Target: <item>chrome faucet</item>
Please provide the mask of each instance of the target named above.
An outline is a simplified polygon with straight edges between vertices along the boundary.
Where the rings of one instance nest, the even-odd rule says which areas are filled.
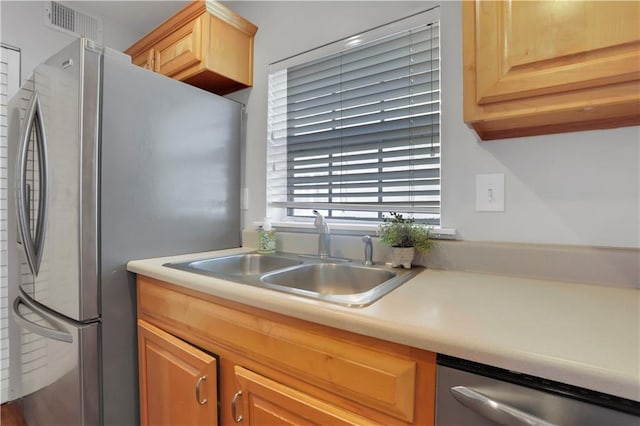
[[[366,236],[363,236],[362,240],[365,244],[364,251],[364,262],[363,262],[365,266],[370,266],[374,265],[374,263],[372,259],[373,255],[373,249],[372,240],[370,236],[368,235],[364,235]]]
[[[318,246],[318,256],[321,258],[326,258],[331,256],[331,252],[330,245],[331,239],[330,230],[324,216],[314,209],[312,213],[316,216],[315,218],[314,225],[318,231],[319,235]]]

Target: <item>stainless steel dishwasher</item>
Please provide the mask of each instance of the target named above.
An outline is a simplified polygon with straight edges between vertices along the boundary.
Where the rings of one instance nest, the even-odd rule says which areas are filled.
[[[549,426],[553,425],[582,426],[640,426],[640,402],[630,400],[502,369],[438,354],[436,408],[436,426],[484,426],[507,425]]]

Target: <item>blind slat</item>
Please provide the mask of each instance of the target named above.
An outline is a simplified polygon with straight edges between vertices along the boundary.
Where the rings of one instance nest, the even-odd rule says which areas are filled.
[[[323,181],[332,183],[337,182],[347,183],[350,182],[359,182],[376,179],[379,180],[397,180],[401,179],[406,180],[410,180],[413,178],[427,178],[431,177],[438,178],[440,177],[439,169],[420,169],[422,170],[405,171],[393,171],[369,173],[362,173],[342,175],[325,175]],[[290,177],[288,180],[289,184],[294,185],[300,183],[314,183],[318,182],[317,177]]]
[[[346,203],[338,205],[332,203],[312,202],[314,203],[300,202],[281,202],[275,201],[270,204],[279,207],[314,209],[340,209],[358,211],[373,211],[378,212],[401,211],[407,211],[407,204],[389,202],[372,204],[373,203]],[[411,211],[416,212],[435,213],[439,213],[439,203],[434,202],[417,203],[411,207]]]
[[[431,95],[435,99],[440,99],[440,94],[438,81],[431,81],[428,83],[420,84],[414,83],[413,85],[405,84],[397,84],[393,87],[385,86],[382,92],[365,93],[360,96],[353,98],[335,97],[341,101],[341,108],[347,109],[386,100],[391,100],[413,96],[422,96]],[[273,119],[272,123],[276,126],[286,122],[290,115],[294,119],[304,118],[305,116],[314,115],[334,110],[335,108],[334,102],[312,105],[308,104],[305,108],[295,109],[290,105],[288,110],[285,102],[280,105],[271,107],[271,112]],[[324,101],[331,101],[328,97]]]
[[[374,149],[378,150],[380,149],[413,146],[418,148],[426,146],[435,154],[439,153],[439,134],[431,134],[432,140],[429,136],[417,138],[412,138],[410,141],[403,138],[406,142],[402,143],[397,139],[375,142],[365,141],[359,144],[352,144],[340,146],[340,141],[336,139],[336,144],[332,144],[320,146],[306,147],[303,145],[297,150],[289,150],[289,157],[295,156],[295,158],[317,156],[325,155],[335,153],[337,149],[341,149],[345,152],[362,152]],[[281,159],[280,161],[286,163],[288,160],[287,156],[277,153],[268,156],[274,163],[278,163],[277,158]]]
[[[307,63],[289,68],[290,72],[294,73],[294,79],[299,76],[305,76],[316,73],[321,70],[334,67],[341,61],[345,63],[355,62],[365,60],[370,57],[401,49],[412,44],[417,45],[429,42],[435,48],[439,48],[439,36],[438,25],[433,25],[430,27],[425,27],[411,31],[410,35],[404,34],[399,36],[391,37],[383,41],[376,43],[366,44],[360,47],[347,50]]]
[[[310,165],[322,162],[333,161],[354,161],[377,160],[383,160],[389,158],[394,158],[412,156],[425,156],[438,157],[439,151],[439,147],[433,147],[413,148],[409,146],[404,149],[382,151],[378,149],[371,149],[371,147],[366,151],[362,151],[358,153],[346,153],[345,155],[328,157],[329,153],[323,154],[323,156],[312,156],[315,158],[307,159],[311,156],[305,155],[298,155],[293,158],[289,157],[288,162],[293,166]]]
[[[353,164],[333,164],[333,161],[326,164],[319,164],[315,167],[309,166],[302,168],[296,163],[289,163],[289,173],[291,177],[304,176],[309,176],[310,173],[322,173],[345,174],[359,170],[365,170],[378,169],[382,174],[386,170],[396,167],[406,167],[412,170],[420,170],[417,167],[426,165],[439,164],[439,157],[434,157],[430,158],[413,158],[413,159],[378,162],[368,162]],[[318,176],[319,180],[323,180],[324,176]]]
[[[365,72],[364,75],[350,76],[354,78],[341,80],[339,79],[331,79],[319,82],[312,86],[303,87],[298,90],[292,91],[287,90],[287,97],[288,103],[298,103],[303,101],[310,100],[338,93],[349,95],[350,91],[361,89],[368,86],[375,87],[395,79],[415,77],[420,74],[431,74],[436,75],[439,71],[439,61],[434,59],[417,62],[410,65],[401,63],[381,64],[379,66],[371,67],[375,74]],[[434,78],[428,77],[429,81]]]
[[[342,119],[365,114],[377,113],[397,109],[405,109],[415,107],[419,107],[427,103],[439,102],[439,92],[417,92],[403,96],[387,97],[372,95],[367,96],[372,100],[367,101],[360,98],[355,104],[342,102],[339,109],[331,108],[332,105],[321,108],[316,107],[313,112],[305,110],[291,113],[288,118],[284,113],[279,117],[274,117],[274,125],[281,129],[287,128],[290,129],[294,127],[301,128],[306,125],[333,120],[337,121]]]
[[[412,45],[367,58],[361,61],[349,62],[349,58],[345,56],[337,58],[327,67],[306,75],[301,75],[292,70],[288,70],[288,79],[287,90],[289,94],[294,94],[300,91],[316,87],[321,82],[344,81],[354,80],[368,75],[380,73],[380,70],[396,68],[400,66],[405,66],[420,62],[437,61],[440,56],[439,48],[424,43]]]
[[[338,182],[328,183],[324,182],[305,184],[299,184],[295,186],[295,188],[306,189],[304,188],[322,190],[330,188],[342,188],[342,187],[354,189],[363,188],[369,188],[373,184],[377,186],[379,181],[362,182]],[[425,178],[421,179],[413,178],[409,183],[415,187],[439,187],[441,181],[437,178]],[[407,181],[403,180],[398,180],[390,181],[388,180],[384,182],[384,188],[407,187]],[[286,193],[288,189],[286,182],[279,186],[274,184],[274,188],[281,189],[282,193]]]
[[[304,144],[314,142],[319,144],[325,141],[334,139],[343,140],[354,137],[367,135],[373,143],[379,136],[389,135],[393,131],[404,134],[409,138],[414,135],[421,136],[421,129],[439,123],[439,112],[435,112],[429,115],[401,119],[379,123],[373,123],[366,126],[362,126],[339,129],[333,129],[318,133],[293,136],[286,138],[288,145]]]

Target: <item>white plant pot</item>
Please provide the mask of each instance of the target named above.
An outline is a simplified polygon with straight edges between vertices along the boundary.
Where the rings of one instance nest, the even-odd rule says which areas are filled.
[[[392,259],[391,266],[394,267],[402,266],[406,269],[411,269],[411,264],[413,260],[415,253],[415,247],[391,247],[392,255]]]

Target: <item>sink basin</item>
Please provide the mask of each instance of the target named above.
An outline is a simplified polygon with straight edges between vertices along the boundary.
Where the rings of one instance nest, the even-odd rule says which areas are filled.
[[[235,276],[260,275],[271,271],[278,270],[302,264],[302,261],[286,257],[256,254],[254,253],[213,258],[189,262],[168,264],[164,265],[177,269],[201,273],[228,276]]]
[[[352,265],[320,263],[316,264],[303,265],[283,271],[269,273],[262,277],[263,282],[327,295],[334,294],[341,295],[362,293],[368,291],[386,281],[395,277],[396,273],[390,270],[361,267]]]
[[[415,268],[410,270],[400,269],[394,269],[384,266],[367,267],[353,264],[333,263],[318,263],[316,264],[306,264],[268,273],[262,276],[261,280],[267,288],[352,307],[361,307],[369,305],[417,274],[423,268]]]
[[[361,307],[369,305],[417,274],[423,268],[403,269],[394,269],[384,265],[366,266],[353,263],[345,263],[345,259],[333,259],[282,253],[268,255],[249,253],[178,263],[168,263],[163,266],[190,272],[220,278],[237,283],[274,290],[352,307]]]

